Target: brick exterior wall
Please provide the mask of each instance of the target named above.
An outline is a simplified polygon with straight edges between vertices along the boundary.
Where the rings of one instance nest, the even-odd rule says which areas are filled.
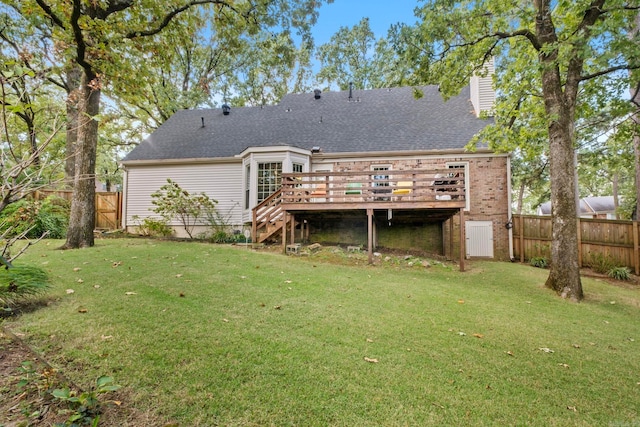
[[[335,161],[332,166],[335,172],[360,171],[368,171],[377,165],[390,165],[391,175],[393,170],[432,169],[446,169],[451,163],[468,165],[466,178],[469,184],[469,210],[465,211],[465,221],[491,221],[493,226],[493,239],[494,259],[505,260],[509,259],[509,231],[506,226],[510,216],[509,195],[510,188],[507,168],[509,164],[507,156],[479,155],[470,154],[450,157],[438,156],[420,158]],[[398,227],[394,230],[388,229],[379,229],[378,238],[378,246],[399,249],[416,249],[437,252],[453,259],[458,259],[460,228],[459,218],[457,214],[449,220],[435,224],[428,217],[428,212],[425,212],[425,218],[422,225],[414,223]],[[450,225],[449,221],[453,221],[453,245],[450,244]],[[420,239],[416,239],[416,233],[424,233]],[[340,242],[344,243],[361,243],[359,242]],[[328,227],[324,226],[325,234]]]

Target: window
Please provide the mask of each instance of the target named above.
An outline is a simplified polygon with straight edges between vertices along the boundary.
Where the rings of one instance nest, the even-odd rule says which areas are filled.
[[[282,162],[272,162],[268,163],[258,163],[258,178],[257,193],[258,203],[263,201],[280,188],[281,184],[282,168]]]
[[[389,176],[388,172],[390,169],[390,165],[372,165],[370,169],[374,172],[372,176],[373,181],[372,185],[374,194],[387,194],[391,192],[389,180]],[[388,200],[388,198],[376,196],[375,199],[378,200]]]
[[[374,182],[373,185],[375,187],[389,187],[389,177],[388,172],[390,169],[390,167],[385,165],[375,165],[371,167],[372,172],[376,172],[372,175],[373,181],[382,181],[380,182]]]
[[[251,174],[250,165],[246,166],[245,187],[245,209],[249,209],[250,207],[250,198],[251,178]]]
[[[303,164],[297,163],[293,163],[292,168],[292,172],[295,173],[302,173],[303,171]]]
[[[468,211],[470,210],[470,191],[469,184],[470,180],[469,177],[469,173],[468,162],[463,162],[455,163],[447,163],[447,169],[457,169],[461,170],[464,174],[464,181],[465,189],[464,187],[465,195],[465,204],[466,202],[465,210]],[[451,171],[450,177],[455,177],[456,173],[455,171]]]

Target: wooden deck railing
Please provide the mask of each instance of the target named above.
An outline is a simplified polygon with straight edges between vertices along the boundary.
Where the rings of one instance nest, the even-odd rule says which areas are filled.
[[[252,235],[256,242],[260,243],[277,232],[282,228],[283,219],[281,189],[275,192],[257,206],[253,208],[252,231]]]
[[[432,203],[435,207],[440,202],[444,203],[453,201],[458,202],[465,202],[465,192],[464,171],[457,169],[391,171],[341,172],[291,173],[283,174],[282,187],[282,203],[288,205],[311,204],[329,204],[352,205],[356,208],[358,204],[379,202],[408,203]]]
[[[343,172],[289,173],[283,174],[281,188],[255,207],[253,209],[252,235],[256,242],[262,242],[281,231],[286,219],[285,211],[348,209],[391,208],[422,209],[437,208],[460,209],[465,206],[465,179],[463,170],[455,169],[432,169],[428,170]]]

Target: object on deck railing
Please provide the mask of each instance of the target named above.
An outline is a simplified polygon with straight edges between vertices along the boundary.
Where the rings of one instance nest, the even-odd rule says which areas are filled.
[[[392,194],[399,196],[407,195],[411,193],[413,189],[413,182],[409,181],[399,181],[396,187],[392,190]]]
[[[326,196],[326,184],[322,183],[316,185],[310,195],[313,196]]]
[[[434,186],[436,193],[436,200],[451,200],[454,198],[458,199],[459,195],[457,194],[437,194],[440,193],[458,193],[459,189],[456,187],[460,184],[460,180],[454,178],[460,177],[459,173],[448,173],[450,174],[443,175],[439,174],[435,175],[436,180],[431,184]]]
[[[347,189],[344,194],[351,195],[358,195],[362,194],[362,183],[347,183]]]

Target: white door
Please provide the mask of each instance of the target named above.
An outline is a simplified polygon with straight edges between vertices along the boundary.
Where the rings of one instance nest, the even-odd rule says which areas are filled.
[[[493,225],[492,221],[466,221],[465,225],[466,239],[466,254],[467,258],[472,257],[478,257],[493,258]]]

